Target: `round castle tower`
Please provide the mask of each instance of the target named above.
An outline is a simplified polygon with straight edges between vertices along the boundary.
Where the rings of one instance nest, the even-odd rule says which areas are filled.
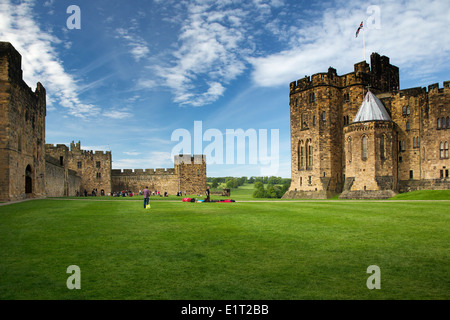
[[[344,127],[345,177],[344,190],[340,197],[342,199],[380,199],[393,197],[396,193],[397,185],[397,131],[394,123],[382,103],[374,94],[369,91],[366,95],[362,104],[353,122]]]

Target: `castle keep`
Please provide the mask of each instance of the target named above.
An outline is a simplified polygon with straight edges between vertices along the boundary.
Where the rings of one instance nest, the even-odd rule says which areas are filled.
[[[435,83],[427,88],[416,88],[399,90],[399,69],[391,64],[388,58],[373,52],[370,65],[364,61],[354,65],[354,72],[340,76],[331,66],[327,73],[320,73],[290,83],[291,163],[292,185],[283,198],[329,198],[337,194],[342,198],[389,198],[397,193],[423,189],[450,189],[449,169],[450,165],[448,146],[450,139],[450,94],[449,81],[444,82],[444,88]]]
[[[81,149],[81,143],[72,142],[70,146],[45,144],[46,90],[39,82],[35,91],[31,90],[22,78],[21,56],[10,43],[0,41],[0,201],[7,201],[38,197],[54,197],[82,195],[85,191],[90,195],[95,190],[98,195],[129,190],[135,193],[147,186],[152,190],[174,194],[181,191],[191,194],[203,194],[206,189],[206,160],[204,155],[175,155],[175,169],[112,170],[112,155],[110,151],[87,151]]]

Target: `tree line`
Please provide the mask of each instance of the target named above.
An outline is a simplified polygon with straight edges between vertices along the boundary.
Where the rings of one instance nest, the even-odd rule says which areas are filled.
[[[292,179],[272,176],[258,177],[251,176],[250,178],[246,177],[223,177],[207,178],[207,182],[212,189],[218,188],[220,184],[225,183],[226,187],[230,189],[235,189],[245,184],[254,184],[253,198],[281,198],[289,188]]]

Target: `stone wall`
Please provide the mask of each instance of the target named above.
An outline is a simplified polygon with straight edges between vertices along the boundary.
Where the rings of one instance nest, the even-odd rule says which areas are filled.
[[[326,73],[319,73],[290,83],[291,168],[291,187],[283,198],[320,198],[329,197],[344,191],[343,197],[363,198],[366,190],[368,198],[391,196],[393,192],[422,188],[435,188],[448,189],[450,164],[445,142],[450,144],[450,126],[446,122],[450,114],[450,96],[449,81],[444,82],[444,87],[440,89],[438,84],[431,85],[426,88],[415,88],[399,90],[399,68],[390,64],[389,58],[375,53],[371,55],[370,65],[364,61],[354,65],[354,72],[340,76],[330,67]],[[352,164],[348,158],[348,137],[358,142],[362,136],[356,132],[350,133],[347,127],[353,127],[352,123],[369,88],[382,101],[392,119],[394,126],[386,131],[379,128],[373,129],[368,135],[368,142],[371,146],[368,159],[362,161],[359,153],[360,145],[355,143]],[[380,139],[382,134],[386,140],[386,154],[389,158],[381,159]],[[438,128],[438,118],[442,124]],[[390,188],[392,192],[382,192]],[[307,160],[312,153],[311,161]]]
[[[44,87],[38,82],[35,92],[22,80],[21,56],[10,43],[0,42],[0,176],[2,183],[0,189],[0,200],[5,201],[22,199],[30,197],[45,197],[45,184],[44,180],[45,170],[45,152],[44,148],[45,140],[46,94]]]
[[[130,191],[136,193],[148,186],[150,191],[158,191],[163,195],[165,191],[174,196],[179,190],[179,177],[175,173],[174,169],[155,169],[157,170],[150,169],[142,170],[138,169],[134,170],[128,169],[123,170],[112,170],[111,181],[113,192],[119,192],[123,190]]]
[[[46,159],[45,175],[46,197],[55,197],[76,196],[80,194],[81,190],[81,179],[75,171],[67,169],[67,168],[60,164],[60,160],[51,157],[47,154]]]

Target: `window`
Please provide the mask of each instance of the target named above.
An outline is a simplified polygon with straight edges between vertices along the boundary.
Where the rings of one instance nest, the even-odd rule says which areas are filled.
[[[312,183],[312,176],[309,176],[308,179],[308,184],[311,185]]]
[[[409,131],[410,131],[410,124],[409,120],[406,124],[406,130]]]
[[[200,170],[198,168],[197,172],[197,176],[200,176]]]
[[[406,149],[406,145],[405,141],[401,141],[401,150],[403,153]]]
[[[82,162],[77,162],[77,167],[78,169],[82,169]]]
[[[96,168],[101,168],[101,163],[102,162],[98,161],[96,163]]]
[[[310,93],[310,102],[315,102],[315,93]]]
[[[446,128],[450,128],[450,117],[447,117],[446,120]]]
[[[440,145],[440,158],[443,159],[448,159],[449,157],[449,153],[448,142],[441,142]]]
[[[440,170],[440,179],[443,179],[444,177],[444,170]]]
[[[348,144],[347,157],[349,162],[352,162],[352,140],[350,136],[348,139]]]
[[[414,173],[413,175],[413,170],[410,170],[410,179],[413,179]]]
[[[325,122],[326,122],[326,114],[325,110],[322,114],[322,121]]]
[[[441,120],[439,117],[437,120],[437,128],[440,129],[441,129]]]
[[[448,142],[445,142],[444,147],[445,159],[448,159]]]
[[[381,159],[385,159],[385,136],[383,135],[381,135],[380,140],[380,157]]]
[[[311,167],[312,167],[313,163],[313,152],[312,145],[309,145],[308,148],[309,148],[308,153],[309,158],[308,162],[308,166]],[[447,152],[448,154],[448,150],[447,148]]]
[[[445,178],[449,178],[449,170],[447,170],[449,169],[445,170]]]
[[[443,116],[441,120],[442,124],[442,128],[445,129],[446,126],[445,119]]]
[[[405,115],[406,117],[406,107],[403,107],[403,113],[402,111],[404,117]]]
[[[300,177],[300,186],[302,186],[302,177]]]
[[[345,95],[344,93],[344,98],[345,102],[349,102],[350,101],[349,94],[350,93],[346,93]]]
[[[361,154],[362,156],[362,160],[367,160],[367,136],[363,136],[362,139],[361,146],[362,150]]]
[[[97,173],[97,179],[101,179],[101,173]]]
[[[63,166],[64,164],[64,158],[62,155],[60,158],[60,165]]]
[[[298,170],[301,170],[304,166],[304,148],[303,141],[300,141],[298,145],[298,156],[299,160],[298,165]]]
[[[411,107],[407,106],[406,111],[406,115],[410,115],[410,108]]]
[[[296,99],[296,104],[297,108],[299,105],[299,101],[300,100]]]
[[[316,117],[314,114],[313,119],[313,126],[317,125],[316,124]]]

